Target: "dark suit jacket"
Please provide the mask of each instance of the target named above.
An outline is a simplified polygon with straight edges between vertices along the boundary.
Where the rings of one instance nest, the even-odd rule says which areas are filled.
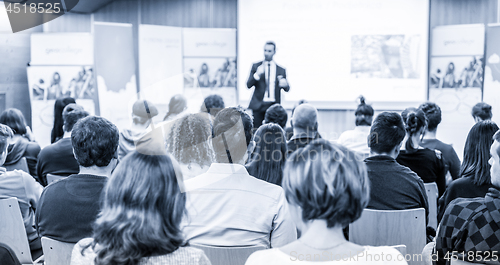
[[[265,74],[262,74],[259,80],[255,80],[253,76],[256,73],[257,69],[263,62],[262,61],[257,63],[253,64],[247,83],[248,88],[255,86],[255,89],[251,100],[248,108],[254,110],[258,110],[261,108],[266,90],[266,85]],[[279,83],[278,76],[283,76],[283,78],[286,78],[286,70],[278,65],[276,65],[275,91],[275,103],[281,103],[281,88],[287,92],[288,92],[290,88],[289,86],[285,87],[279,87]]]

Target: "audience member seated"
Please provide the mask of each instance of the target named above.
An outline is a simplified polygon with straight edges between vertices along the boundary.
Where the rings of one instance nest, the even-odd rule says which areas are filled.
[[[169,121],[174,120],[186,114],[187,106],[187,102],[186,98],[182,95],[181,94],[177,94],[171,98],[169,103],[168,106],[168,111],[165,116],[163,120],[164,121]]]
[[[492,109],[491,105],[488,104],[483,102],[479,102],[481,103],[477,103],[472,109],[472,111],[471,113],[476,123],[480,121],[489,120],[491,120],[492,116]]]
[[[341,134],[338,140],[338,143],[360,154],[364,154],[366,155],[370,153],[370,150],[367,144],[367,138],[370,132],[370,127],[372,123],[374,112],[373,108],[365,103],[365,98],[361,96],[360,99],[360,103],[357,108],[355,112],[355,124],[356,126],[354,130],[348,130]]]
[[[0,114],[0,123],[8,126],[12,129],[14,136],[8,148],[8,154],[6,159],[4,165],[12,165],[17,163],[21,158],[25,157],[28,165],[30,175],[36,178],[41,183],[37,176],[36,167],[38,155],[41,149],[37,142],[32,142],[31,130],[26,124],[25,119],[21,111],[11,107]]]
[[[18,201],[21,212],[23,218],[29,244],[32,251],[41,249],[41,242],[34,227],[35,223],[35,209],[37,209],[39,204],[39,200],[43,187],[33,179],[30,175],[25,172],[20,170],[8,171],[3,167],[0,167],[0,199],[5,199],[11,197],[16,197]],[[0,165],[3,164],[7,156],[8,151],[7,150],[8,144],[14,135],[10,127],[0,124]]]
[[[181,191],[182,181],[182,175],[177,164],[173,158],[167,155],[147,155],[132,151],[115,169],[104,189],[103,196],[103,208],[95,223],[93,237],[80,240],[73,250],[71,261],[71,265],[111,264],[122,265],[150,264],[155,265],[166,264],[181,265],[209,265],[210,262],[202,250],[187,246],[180,228],[180,224],[185,211],[186,195]]]
[[[79,174],[71,175],[46,187],[41,196],[39,206],[36,212],[36,222],[39,235],[44,236],[60,241],[71,243],[75,243],[83,238],[92,236],[92,224],[96,219],[101,203],[101,193],[107,180],[117,163],[117,150],[119,138],[119,133],[115,125],[101,117],[90,116],[80,120],[74,125],[71,135],[71,139],[75,157],[80,167]]]
[[[283,169],[285,164],[287,152],[287,146],[282,127],[280,125],[273,123],[266,123],[258,128],[253,138],[253,142],[255,142],[255,147],[249,162],[245,167],[250,175],[273,184],[281,186],[283,174]],[[267,110],[272,108],[274,105]]]
[[[134,151],[139,141],[148,133],[148,129],[152,122],[152,118],[158,115],[158,111],[156,107],[150,101],[146,100],[137,100],[134,104],[132,110],[132,123],[129,129],[125,129],[120,132],[120,138],[118,150],[118,158],[121,160],[126,155],[130,152]]]
[[[44,187],[48,185],[46,174],[52,174],[62,176],[68,176],[72,174],[77,174],[79,171],[79,165],[76,160],[73,153],[73,149],[71,141],[71,132],[75,123],[79,120],[88,116],[89,114],[80,107],[82,109],[74,109],[76,104],[70,104],[65,107],[63,114],[64,126],[63,124],[64,133],[63,138],[56,142],[44,148],[40,153],[38,157],[37,170],[37,174]]]
[[[53,127],[51,133],[51,144],[54,143],[60,139],[63,138],[64,133],[63,126],[64,123],[62,114],[64,109],[67,105],[72,103],[74,104],[76,103],[74,98],[70,97],[66,97],[64,98],[60,98],[56,99],[54,106],[54,122]]]
[[[316,108],[309,104],[305,103],[298,106],[295,110],[291,120],[291,124],[293,128],[293,135],[287,144],[289,154],[293,153],[296,150],[305,146],[310,142],[318,138],[318,124],[317,120],[318,112]]]
[[[342,229],[358,219],[369,200],[369,181],[367,177],[366,169],[362,162],[348,158],[349,149],[337,144],[332,144],[325,140],[320,139],[312,142],[304,148],[298,150],[291,155],[285,167],[283,184],[291,215],[302,235],[299,239],[283,247],[255,252],[248,258],[246,265],[274,264],[273,265],[313,264],[308,261],[323,261],[319,264],[407,264],[406,261],[397,261],[398,251],[390,247],[378,247],[362,246],[346,241]],[[374,261],[372,256],[389,255],[393,257],[391,261]]]
[[[285,136],[287,141],[289,141],[293,135],[293,127],[290,123],[290,126],[285,128],[284,127],[285,132]],[[309,103],[305,100],[299,100],[295,106],[293,108],[291,112],[291,117],[293,117],[294,112],[297,106],[302,105],[300,104]],[[319,138],[321,138],[320,136]]]
[[[250,116],[242,108],[227,108],[220,111],[214,119],[214,137],[212,143],[217,163],[213,163],[206,173],[200,175],[185,181],[187,196],[187,216],[183,223],[183,230],[190,243],[199,245],[225,247],[250,246],[279,247],[289,243],[296,239],[296,228],[288,217],[288,210],[283,191],[281,187],[263,181],[249,175],[244,166],[248,156],[248,150],[254,149],[251,143],[253,122]]]
[[[446,191],[439,201],[439,208],[438,221],[440,221],[448,204],[456,198],[467,198],[484,197],[490,188],[493,187],[491,183],[490,170],[491,167],[488,162],[490,156],[489,149],[493,142],[493,135],[500,129],[492,120],[487,120],[476,123],[472,128],[468,134],[464,149],[464,158],[461,170],[460,178],[451,182]]]
[[[419,208],[424,208],[428,215],[428,201],[423,181],[417,174],[407,167],[403,166],[395,161],[401,147],[401,143],[405,135],[405,128],[400,115],[393,112],[383,112],[377,116],[371,128],[368,140],[368,144],[370,147],[370,157],[365,159],[369,179],[371,184],[370,193],[370,200],[367,208],[382,210],[399,210]]]
[[[225,105],[222,97],[218,95],[214,94],[206,97],[200,109],[201,112],[205,112],[210,114],[214,117],[215,117],[217,113],[221,110],[225,108]]]
[[[434,182],[438,185],[439,197],[443,194],[446,188],[446,182],[445,167],[442,158],[442,153],[438,150],[432,150],[419,146],[420,140],[426,128],[427,122],[424,112],[421,110],[413,108],[408,108],[403,111],[401,115],[405,124],[406,134],[399,154],[396,160],[400,164],[409,168],[413,171],[426,183],[430,183]]]
[[[209,140],[212,135],[212,130],[209,119],[208,114],[202,113],[195,114],[190,114],[175,121],[171,130],[169,139],[167,137],[167,144],[168,150],[180,164],[181,169],[185,180],[202,174],[207,172],[214,159],[214,154],[213,149]]]
[[[432,150],[437,150],[441,151],[443,161],[445,165],[446,174],[450,174],[451,178],[454,180],[459,177],[460,167],[460,161],[452,145],[446,144],[442,142],[436,138],[437,127],[441,121],[441,110],[439,106],[431,102],[427,102],[420,105],[419,107],[425,114],[428,121],[427,127],[420,145],[423,147],[428,148]]]
[[[265,112],[263,124],[272,123],[276,123],[284,129],[286,125],[288,118],[287,112],[286,111],[282,106],[281,104],[277,103],[269,107]]]
[[[499,159],[500,151],[500,131],[493,136],[494,141],[490,149],[491,157],[489,161],[491,168],[491,182],[494,187],[490,188],[485,197],[479,198],[458,198],[452,201],[448,206],[440,223],[435,248],[439,258],[436,264],[447,264],[446,256],[450,257],[455,253],[464,253],[469,256],[472,252],[472,257],[465,257],[465,260],[483,260],[487,258],[491,260],[496,253],[500,252],[500,189],[500,163]]]

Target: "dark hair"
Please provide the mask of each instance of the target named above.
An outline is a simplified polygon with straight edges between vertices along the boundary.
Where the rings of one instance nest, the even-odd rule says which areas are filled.
[[[60,98],[56,99],[54,106],[54,122],[53,127],[51,133],[51,143],[54,143],[57,139],[62,137],[64,135],[63,126],[64,122],[62,117],[62,113],[66,105],[70,104],[71,103],[76,103],[74,98],[70,97],[66,97],[64,98]]]
[[[116,168],[105,186],[103,195],[104,199],[102,209],[94,225],[93,241],[92,245],[96,253],[95,264],[100,265],[110,264],[121,265],[134,265],[139,264],[142,258],[157,255],[170,254],[185,244],[180,224],[185,210],[186,197],[183,191],[182,174],[174,159],[168,155],[144,155],[135,151],[126,157]]]
[[[392,112],[381,112],[375,119],[372,126],[371,125],[370,133],[368,137],[368,145],[373,152],[378,153],[388,153],[392,151],[397,145],[401,143],[405,136],[405,129],[402,118],[398,113]]]
[[[4,152],[9,144],[9,140],[13,137],[13,133],[11,129],[7,125],[1,124],[0,125],[0,154]]]
[[[218,95],[214,94],[214,95],[207,96],[204,100],[204,102],[201,107],[201,111],[210,113],[212,116],[216,116],[216,115],[220,110],[225,108],[225,105],[222,97]]]
[[[490,167],[491,167],[488,162],[490,155],[489,150],[493,142],[493,136],[500,128],[493,122],[489,120],[476,123],[471,129],[467,137],[464,149],[464,158],[461,165],[460,174],[463,177],[472,177],[475,184],[479,186],[487,184],[491,184]]]
[[[406,132],[409,136],[409,137],[405,145],[405,148],[408,153],[412,153],[417,151],[419,147],[415,148],[411,139],[412,136],[417,133],[423,128],[427,127],[427,119],[424,112],[422,110],[414,108],[407,108],[402,112],[401,116],[405,124],[405,128]]]
[[[434,131],[440,123],[441,121],[441,111],[440,107],[436,104],[432,102],[427,102],[420,105],[418,108],[424,112],[426,117],[428,121],[427,129],[430,131]]]
[[[170,116],[181,113],[181,112],[185,110],[187,106],[187,102],[185,97],[181,94],[177,94],[171,98],[168,107],[168,111],[165,116],[163,120],[167,120]]]
[[[0,114],[0,123],[9,126],[12,130],[14,134],[18,135],[22,135],[26,134],[26,124],[25,119],[22,113],[19,109],[14,108],[10,108],[5,110]]]
[[[347,148],[323,139],[317,139],[300,149],[292,153],[291,157],[287,160],[284,171],[283,188],[288,202],[301,207],[303,221],[320,219],[325,220],[329,228],[339,225],[344,227],[358,219],[369,201],[369,180],[364,162],[348,158],[350,152]]]
[[[357,108],[355,112],[356,119],[355,121],[355,125],[358,126],[364,125],[371,126],[374,113],[374,112],[373,108],[365,103],[365,98],[362,96],[360,96],[360,103]]]
[[[221,162],[227,162],[231,163],[243,158],[246,152],[252,137],[253,122],[251,117],[240,107],[229,107],[231,108],[226,108],[220,111],[215,118],[213,127],[214,137],[212,143],[216,157],[216,161]]]
[[[272,45],[274,49],[275,52],[276,50],[276,44],[272,41],[268,41],[264,44],[267,45]]]
[[[275,103],[270,107],[266,110],[264,119],[266,124],[267,123],[275,123],[279,125],[283,128],[285,128],[288,118],[287,112],[286,111],[282,106],[281,104],[277,103]]]
[[[93,116],[89,116],[80,120],[74,125],[71,136],[72,145],[76,160],[80,166],[87,167],[95,166],[102,167],[107,166],[114,157],[115,159],[119,140],[119,133],[116,126],[105,118]]]
[[[89,114],[89,113],[85,111],[79,110],[75,110],[68,113],[64,116],[64,128],[66,132],[71,132],[73,128],[77,121],[90,115]]]
[[[477,103],[472,109],[472,113],[471,113],[473,117],[478,117],[482,120],[488,120],[492,118],[492,113],[491,109],[492,109],[491,105],[488,104],[483,102],[479,102],[481,103]]]
[[[249,174],[259,179],[281,186],[283,171],[286,159],[287,149],[287,144],[282,127],[273,123],[266,123],[258,128],[253,137],[256,145],[251,158],[250,163],[248,168],[250,169]]]
[[[170,136],[167,140],[168,152],[173,155],[178,162],[185,164],[194,163],[201,166],[209,166],[212,164],[214,157],[214,153],[209,141],[209,139],[212,135],[212,132],[208,114],[202,113],[195,114],[190,114],[179,119],[175,122],[171,129]]]

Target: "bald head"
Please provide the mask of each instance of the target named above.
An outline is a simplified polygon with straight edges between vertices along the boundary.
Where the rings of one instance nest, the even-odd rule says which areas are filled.
[[[318,114],[317,109],[313,106],[309,104],[305,103],[307,104],[302,104],[296,107],[292,118],[293,128],[298,130],[311,131],[316,131],[317,129],[317,118]]]

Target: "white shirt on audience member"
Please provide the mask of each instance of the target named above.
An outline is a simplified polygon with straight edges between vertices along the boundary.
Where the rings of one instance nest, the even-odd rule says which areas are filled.
[[[377,247],[365,246],[365,250],[360,253],[353,253],[349,256],[346,254],[343,256],[333,250],[318,250],[318,252],[315,256],[321,260],[317,261],[314,261],[315,257],[310,254],[300,254],[297,252],[285,253],[278,249],[273,249],[258,251],[252,254],[246,261],[245,265],[259,265],[264,264],[283,265],[306,264],[319,264],[323,265],[338,264],[372,265],[379,264],[406,265],[407,263],[404,256],[397,250],[391,247]]]
[[[183,220],[182,225],[187,240],[193,245],[217,246],[221,247],[246,246],[280,247],[297,239],[296,228],[289,215],[283,189],[278,186],[258,179],[249,175],[244,166],[236,164],[213,163],[206,173],[185,181],[187,199],[186,203],[187,217]]]
[[[371,126],[356,126],[353,130],[349,130],[342,133],[336,142],[350,149],[359,153],[365,154],[369,154],[370,150],[368,146],[367,138],[370,133]]]

